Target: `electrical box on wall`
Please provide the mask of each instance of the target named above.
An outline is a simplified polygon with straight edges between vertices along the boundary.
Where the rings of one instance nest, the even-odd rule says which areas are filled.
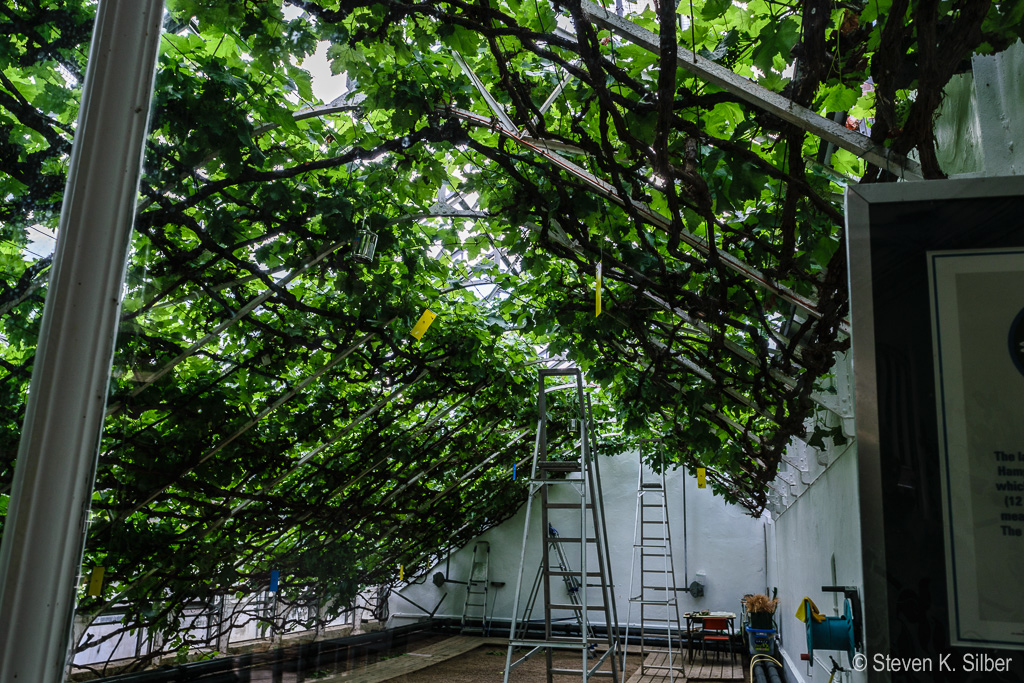
[[[695,578],[688,588],[691,597],[696,598],[703,597],[706,583],[706,573],[702,571],[695,574]]]

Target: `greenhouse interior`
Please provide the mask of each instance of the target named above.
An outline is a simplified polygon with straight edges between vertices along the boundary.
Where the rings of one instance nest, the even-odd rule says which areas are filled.
[[[1024,43],[1024,0],[420,0],[6,0],[0,21],[0,683],[406,681],[815,682],[1024,680],[1024,418]]]

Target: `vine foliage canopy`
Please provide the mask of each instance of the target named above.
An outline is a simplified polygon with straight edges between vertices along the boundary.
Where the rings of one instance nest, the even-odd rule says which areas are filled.
[[[1000,51],[1019,37],[1024,2],[975,0],[695,0],[600,7],[585,0],[246,0],[169,0],[84,565],[106,567],[109,585],[101,597],[81,595],[86,612],[130,604],[130,625],[170,629],[183,603],[265,586],[275,568],[290,599],[343,608],[361,588],[420,574],[439,556],[516,513],[527,489],[510,471],[532,453],[538,365],[573,362],[590,381],[602,454],[638,448],[649,462],[705,470],[715,492],[759,515],[787,444],[794,438],[819,446],[843,439],[826,415],[837,411],[829,371],[849,343],[842,193],[848,183],[941,177],[933,124],[947,81],[969,68],[972,53]],[[19,0],[0,6],[0,491],[0,516],[6,511],[43,301],[88,50],[95,1]],[[310,66],[318,48],[335,76],[329,102],[315,96]],[[694,73],[691,54],[746,84],[738,91]],[[376,255],[369,263],[352,256],[366,231],[377,235]],[[809,131],[831,125],[855,142],[835,147]],[[796,121],[762,106],[765,93],[806,116]],[[438,317],[418,341],[409,332],[426,308]]]

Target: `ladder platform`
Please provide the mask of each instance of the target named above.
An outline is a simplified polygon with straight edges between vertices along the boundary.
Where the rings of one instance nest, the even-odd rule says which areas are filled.
[[[579,462],[571,461],[555,461],[548,460],[544,461],[537,461],[537,470],[551,472],[580,472],[582,468]]]

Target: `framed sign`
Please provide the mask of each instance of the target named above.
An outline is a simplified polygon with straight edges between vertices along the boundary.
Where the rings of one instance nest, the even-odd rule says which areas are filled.
[[[981,178],[850,187],[846,199],[852,338],[855,378],[865,615],[865,653],[868,662],[911,661],[922,666],[920,674],[905,671],[891,679],[933,681],[941,664],[944,681],[1016,681],[1024,679],[1024,537],[1014,498],[1024,461],[1015,460],[1024,449],[1024,317],[1024,178]],[[870,680],[889,680],[891,670],[869,669]],[[975,658],[998,662],[998,668],[978,668]]]
[[[928,255],[940,465],[945,536],[945,556],[953,645],[1024,646],[1024,421],[1024,249],[929,251]]]

